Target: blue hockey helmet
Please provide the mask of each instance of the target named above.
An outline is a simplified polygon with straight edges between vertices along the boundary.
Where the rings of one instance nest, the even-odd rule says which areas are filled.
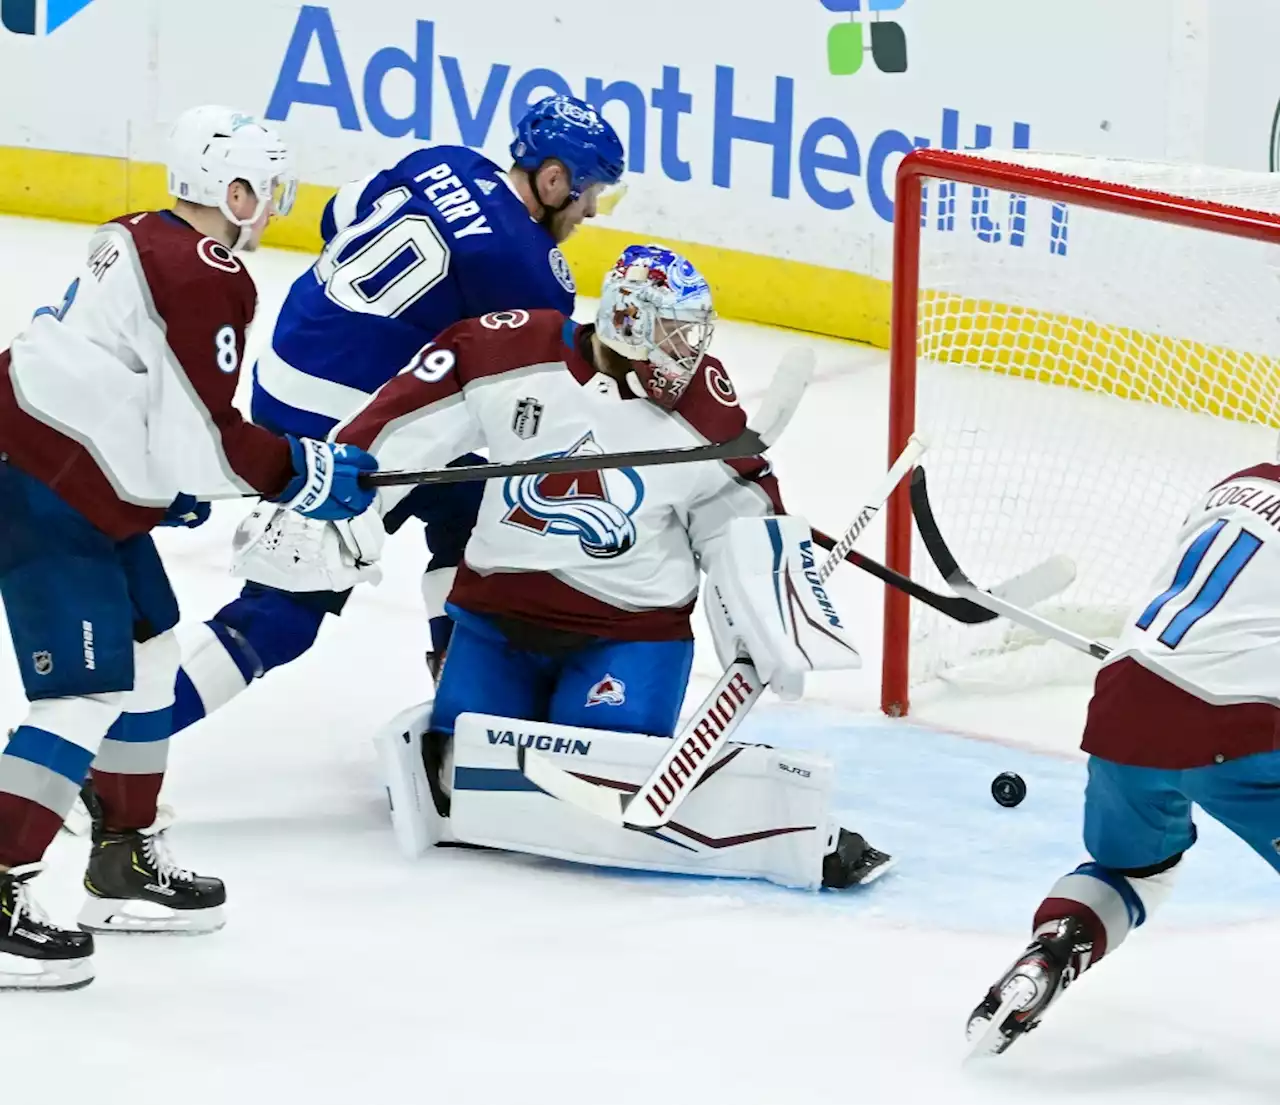
[[[624,166],[624,152],[622,142],[614,129],[593,106],[570,96],[553,94],[534,104],[519,121],[510,150],[516,166],[531,173],[551,158],[561,162],[570,173],[571,199],[575,200],[593,184],[613,185],[620,179]]]

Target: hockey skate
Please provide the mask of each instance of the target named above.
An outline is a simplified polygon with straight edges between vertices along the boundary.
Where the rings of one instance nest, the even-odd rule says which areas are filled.
[[[89,932],[104,934],[127,934],[150,933],[198,935],[216,931],[225,925],[225,887],[219,879],[200,876],[177,866],[169,852],[165,834],[172,822],[172,813],[163,806],[154,824],[146,829],[127,832],[96,831],[84,882],[89,897],[79,916],[79,927]]]
[[[1093,947],[1076,918],[1069,917],[1056,922],[1040,933],[970,1015],[965,1035],[971,1043],[970,1057],[1002,1054],[1021,1036],[1037,1027],[1048,1008],[1090,964]]]
[[[55,926],[31,896],[29,882],[43,869],[41,864],[30,864],[0,873],[0,990],[22,990],[45,991],[78,989],[88,985],[94,978],[92,959],[94,948],[93,936],[78,930],[67,930]]]
[[[895,858],[870,846],[861,835],[840,827],[836,832],[834,848],[823,858],[823,888],[842,889],[856,885],[864,885],[874,881],[889,871],[896,862]]]

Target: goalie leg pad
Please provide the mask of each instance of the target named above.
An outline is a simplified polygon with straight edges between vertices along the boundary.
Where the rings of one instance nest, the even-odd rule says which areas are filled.
[[[427,702],[406,709],[385,725],[373,738],[389,802],[393,827],[399,849],[406,859],[417,859],[431,846],[454,841],[447,818],[441,815],[433,798],[424,763],[423,744],[430,727],[432,704]],[[446,755],[444,770],[445,778],[452,773],[452,766]]]
[[[645,832],[616,826],[542,792],[518,770],[518,751],[522,746],[537,750],[591,783],[632,793],[644,782],[670,745],[662,738],[464,713],[455,722],[455,764],[452,782],[451,828],[459,841],[592,865],[718,877],[761,878],[789,887],[816,888],[821,885],[824,854],[827,850],[833,766],[821,756],[729,742],[703,781],[685,801],[675,818],[663,828]]]

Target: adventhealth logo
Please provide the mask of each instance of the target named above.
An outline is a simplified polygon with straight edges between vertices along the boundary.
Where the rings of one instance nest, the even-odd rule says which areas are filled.
[[[821,0],[822,6],[829,11],[848,14],[848,22],[835,25],[829,32],[827,42],[829,73],[839,76],[856,74],[862,67],[868,52],[880,70],[887,73],[903,73],[908,67],[906,36],[900,23],[881,19],[881,13],[900,10],[907,0]],[[864,20],[861,15],[865,10],[871,18]]]
[[[50,34],[67,22],[90,4],[91,0],[15,0],[0,0],[0,23],[10,32],[27,35]],[[43,22],[39,18],[43,12]]]
[[[540,63],[525,69],[475,47],[465,59],[451,50],[447,25],[407,17],[401,39],[383,45],[339,30],[329,9],[312,3],[301,6],[263,116],[284,123],[297,111],[312,121],[325,118],[345,132],[375,131],[382,136],[432,142],[445,122],[465,146],[480,150],[495,131],[505,139],[528,105],[550,92],[571,93],[610,113],[626,144],[629,174],[658,174],[675,183],[697,182],[732,190],[747,171],[746,157],[765,158],[764,179],[751,185],[780,200],[805,199],[828,211],[842,211],[864,203],[885,223],[894,220],[894,172],[901,157],[917,147],[975,150],[996,146],[1026,149],[1032,146],[1031,124],[1009,116],[998,128],[943,104],[935,125],[904,130],[862,128],[855,112],[841,117],[806,114],[795,77],[740,70],[708,59],[700,65],[702,91],[689,90],[690,70],[663,63],[658,76],[650,56],[637,63],[646,77],[567,75]],[[972,232],[984,241],[1023,245],[1020,223],[996,212],[989,191],[972,188],[972,204],[961,201],[957,185],[938,185],[929,198],[940,229]],[[890,59],[882,32],[872,44],[878,65],[887,70]],[[765,92],[749,111],[744,104],[750,91]],[[871,0],[885,10],[906,0]],[[872,21],[869,27],[897,29],[897,24]]]

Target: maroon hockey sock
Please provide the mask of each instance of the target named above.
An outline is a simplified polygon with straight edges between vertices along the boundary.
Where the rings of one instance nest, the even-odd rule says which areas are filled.
[[[0,793],[0,866],[15,867],[40,861],[63,821],[57,814],[30,800],[8,793]]]
[[[125,832],[147,828],[155,822],[159,794],[164,778],[163,774],[136,775],[120,774],[95,770],[92,772],[94,789],[102,803],[105,827],[108,831]]]

